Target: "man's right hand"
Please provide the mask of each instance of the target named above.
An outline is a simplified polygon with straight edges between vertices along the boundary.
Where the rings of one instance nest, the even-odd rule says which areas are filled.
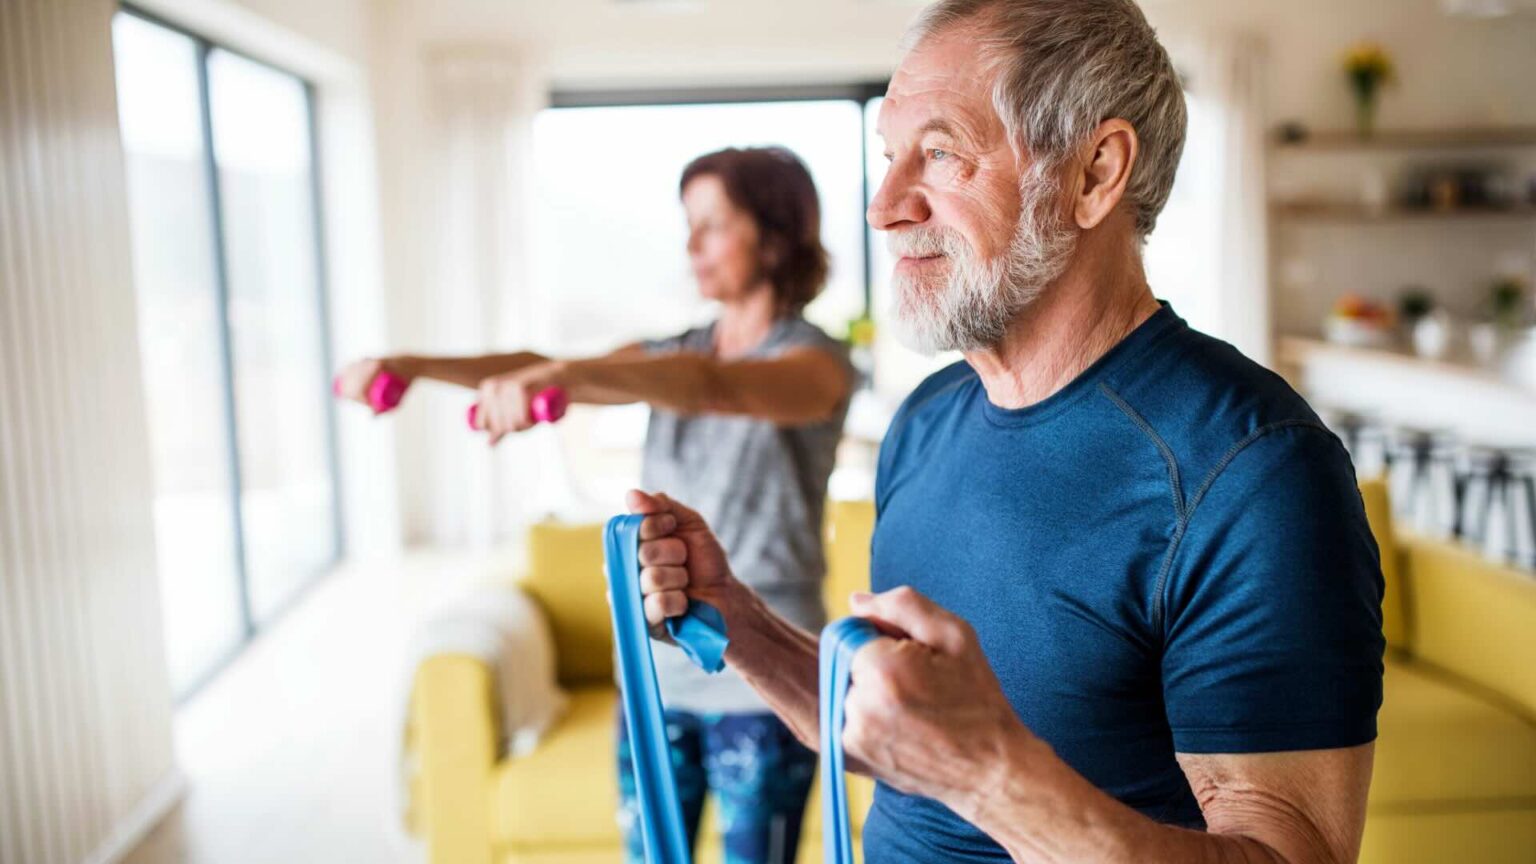
[[[645,515],[640,530],[639,560],[641,567],[640,581],[646,617],[653,630],[662,626],[667,618],[679,616],[686,612],[690,598],[709,603],[725,614],[729,625],[731,599],[739,596],[744,588],[731,573],[724,550],[710,528],[698,513],[660,493],[652,494],[632,489],[625,498],[631,513]]]

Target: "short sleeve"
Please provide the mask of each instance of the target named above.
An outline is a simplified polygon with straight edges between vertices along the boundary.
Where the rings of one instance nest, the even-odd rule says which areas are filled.
[[[1184,753],[1245,753],[1350,747],[1373,741],[1382,694],[1382,579],[1377,547],[1368,525],[1349,458],[1335,436],[1313,423],[1276,426],[1240,446],[1192,503],[1160,593],[1164,652],[1162,660],[1164,698],[1176,751]]]
[[[660,338],[642,340],[640,344],[648,354],[662,354],[675,353],[683,349],[684,344],[693,331],[689,330],[681,334]]]
[[[850,350],[847,344],[834,338],[812,323],[801,318],[790,320],[782,330],[772,349],[771,354],[776,355],[792,350],[809,349],[820,351],[836,359],[849,376],[851,396],[852,383],[858,380],[858,371],[851,361]]]

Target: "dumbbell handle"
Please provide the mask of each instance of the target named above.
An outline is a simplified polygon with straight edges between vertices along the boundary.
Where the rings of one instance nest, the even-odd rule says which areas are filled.
[[[529,404],[530,413],[536,422],[545,423],[555,423],[563,417],[569,405],[569,397],[562,387],[548,387],[534,395]],[[468,425],[472,430],[479,431],[480,427],[478,422],[479,404],[475,403],[469,407],[467,415]]]

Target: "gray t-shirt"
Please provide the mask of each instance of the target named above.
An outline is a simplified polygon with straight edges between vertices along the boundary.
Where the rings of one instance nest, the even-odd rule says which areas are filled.
[[[716,414],[681,415],[652,408],[643,454],[642,483],[646,490],[661,491],[700,512],[718,536],[738,578],[755,590],[775,611],[797,625],[815,632],[826,623],[820,588],[826,570],[821,531],[826,491],[847,409],[846,397],[830,419],[805,426],[783,426],[752,417]],[[767,706],[747,684],[729,668],[713,676],[697,668],[674,646],[654,641],[653,646],[662,698],[667,708],[702,713],[766,712]],[[765,340],[742,358],[771,358],[789,349],[809,347],[825,351],[847,364],[847,348],[801,317],[779,319]],[[691,352],[713,354],[713,323],[674,337],[645,343],[651,353]]]

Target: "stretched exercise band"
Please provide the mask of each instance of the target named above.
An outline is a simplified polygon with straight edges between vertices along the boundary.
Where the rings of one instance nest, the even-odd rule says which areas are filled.
[[[605,531],[605,567],[618,663],[622,708],[630,742],[643,841],[648,864],[689,864],[691,859],[670,759],[663,712],[641,592],[638,546],[641,515],[629,515],[610,518]],[[667,632],[692,661],[708,672],[721,670],[728,641],[721,613],[708,604],[691,600],[686,614],[666,620]]]
[[[610,518],[605,531],[605,566],[618,660],[622,707],[629,736],[643,841],[648,864],[688,864],[691,860],[671,764],[663,712],[641,592],[638,553],[639,529],[644,516],[630,515]],[[853,656],[866,644],[881,635],[867,619],[847,617],[831,623],[821,632],[819,685],[824,854],[826,864],[853,864],[851,828],[841,735]],[[686,614],[666,620],[668,634],[694,663],[712,673],[722,669],[728,640],[722,616],[712,605],[692,600]]]
[[[853,864],[851,828],[845,772],[845,759],[841,741],[845,717],[845,699],[849,684],[853,658],[859,649],[881,635],[869,621],[854,617],[845,617],[825,626],[820,637],[819,694],[820,755],[822,792],[824,864]]]

